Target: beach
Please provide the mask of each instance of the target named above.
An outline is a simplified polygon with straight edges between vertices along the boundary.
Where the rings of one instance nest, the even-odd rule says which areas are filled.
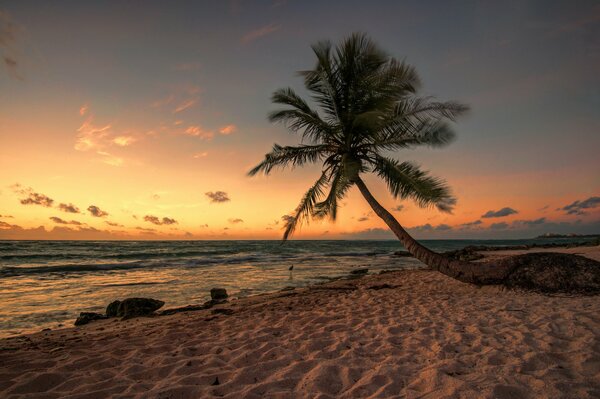
[[[117,319],[100,320],[84,326],[42,332],[0,340],[0,396],[8,398],[198,398],[202,397],[295,398],[595,398],[600,396],[600,299],[596,296],[555,296],[463,284],[429,270],[407,270],[349,279],[240,299],[210,309],[121,321]],[[580,254],[599,260],[599,246],[554,250]]]

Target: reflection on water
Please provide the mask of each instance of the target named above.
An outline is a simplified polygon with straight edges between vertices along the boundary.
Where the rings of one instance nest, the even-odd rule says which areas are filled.
[[[394,252],[403,249],[397,241],[292,241],[283,246],[277,241],[246,241],[122,242],[0,241],[0,337],[60,325],[70,326],[80,311],[92,311],[103,312],[107,304],[116,299],[135,296],[152,297],[166,301],[165,308],[203,302],[209,298],[210,287],[224,287],[231,295],[239,297],[278,290],[288,286],[304,286],[348,274],[354,268],[367,266],[372,274],[384,270],[423,267],[416,259],[392,256]],[[441,240],[424,242],[431,248],[441,251],[459,248],[472,244],[513,245],[533,241],[494,241]]]

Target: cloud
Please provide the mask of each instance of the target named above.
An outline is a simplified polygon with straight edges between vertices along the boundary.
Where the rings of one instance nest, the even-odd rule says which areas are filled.
[[[227,193],[222,191],[217,191],[215,192],[206,192],[205,195],[210,199],[212,203],[222,203],[230,201],[230,198],[229,198]]]
[[[518,211],[509,207],[505,207],[497,211],[491,210],[487,212],[483,215],[480,217],[485,218],[505,217],[507,216],[518,213]]]
[[[0,215],[0,217],[5,218],[14,218],[14,216],[10,215]]]
[[[147,215],[143,217],[145,221],[152,223],[156,225],[168,225],[177,224],[178,222],[174,219],[168,217],[164,217],[161,219],[158,217],[151,215]]]
[[[242,223],[244,222],[243,219],[237,218],[233,219],[235,218],[232,218],[228,219],[229,223],[234,224]]]
[[[467,222],[460,225],[461,228],[466,229],[467,229],[480,226],[481,224],[482,226],[482,222],[481,220],[477,220],[472,222]]]
[[[85,116],[89,108],[90,107],[86,104],[85,104],[81,106],[79,110],[79,114],[82,116]]]
[[[208,154],[208,152],[204,151],[206,152],[200,152],[193,155],[193,157],[194,159],[198,159],[206,157]]]
[[[109,215],[108,213],[102,210],[98,207],[94,205],[90,205],[87,209],[93,217],[104,217]]]
[[[581,200],[577,200],[570,204],[558,209],[565,211],[568,215],[583,215],[587,213],[584,210],[595,208],[600,206],[600,197],[594,196],[582,201]]]
[[[359,218],[358,217],[357,221],[360,222],[368,221],[369,219],[369,217],[365,216],[363,216]]]
[[[122,147],[128,146],[137,141],[137,138],[136,138],[132,136],[117,136],[111,141],[115,144]]]
[[[449,225],[445,224],[441,224],[435,227],[436,232],[437,231],[449,231],[453,229],[453,227]]]
[[[241,38],[241,43],[248,43],[278,31],[281,27],[280,25],[270,24],[248,32]]]
[[[40,193],[34,192],[32,188],[21,188],[20,184],[16,184],[12,186],[15,192],[21,195],[26,195],[27,197],[20,200],[20,203],[24,205],[40,205],[46,207],[52,207],[54,200],[45,195]]]
[[[219,133],[223,135],[228,135],[233,133],[237,131],[237,129],[236,125],[230,124],[225,126],[224,126],[219,129]]]
[[[214,136],[214,132],[205,130],[200,126],[198,125],[192,125],[187,128],[184,132],[184,134],[206,140],[211,140]]]
[[[173,113],[178,113],[190,108],[196,104],[198,100],[195,98],[191,99],[185,100],[183,102],[179,103],[179,104],[173,111]]]
[[[68,221],[67,221],[58,217],[50,217],[49,219],[58,224],[75,225],[80,226],[85,225],[82,223],[74,220]]]
[[[391,209],[394,211],[399,212],[403,210],[404,209],[404,205],[398,205],[395,207]]]
[[[62,211],[64,212],[71,213],[80,213],[80,209],[71,203],[67,204],[63,203],[60,203],[57,208]]]
[[[493,223],[490,225],[490,229],[495,230],[502,230],[508,228],[509,225],[505,222],[500,222],[498,223]]]
[[[113,227],[125,227],[124,225],[113,222],[107,221],[105,221],[106,224]]]
[[[512,225],[515,227],[521,226],[525,226],[528,227],[541,225],[546,223],[547,222],[545,217],[541,217],[541,218],[530,220],[519,220],[513,221]]]

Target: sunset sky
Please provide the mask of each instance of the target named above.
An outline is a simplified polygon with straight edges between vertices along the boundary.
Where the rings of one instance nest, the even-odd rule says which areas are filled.
[[[309,45],[324,38],[337,42],[356,30],[366,32],[389,53],[417,67],[423,82],[423,93],[466,103],[472,110],[455,125],[459,138],[448,148],[404,151],[395,155],[398,159],[416,161],[437,176],[446,178],[459,202],[451,215],[393,199],[382,182],[372,175],[365,179],[375,196],[418,238],[523,238],[545,233],[600,233],[600,5],[597,1],[481,2],[362,1],[334,2],[272,0],[268,1],[141,2],[0,1],[0,239],[278,239],[282,233],[282,217],[294,210],[304,192],[319,175],[319,167],[274,172],[271,176],[247,177],[246,172],[261,160],[274,143],[292,145],[299,139],[265,117],[275,107],[269,102],[272,91],[290,85],[305,95],[297,71],[313,67],[315,60]],[[295,238],[314,239],[391,238],[384,224],[372,212],[355,187],[343,203],[337,222],[314,222],[302,228]]]

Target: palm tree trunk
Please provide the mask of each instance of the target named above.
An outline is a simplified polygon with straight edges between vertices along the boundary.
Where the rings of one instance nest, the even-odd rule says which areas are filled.
[[[354,180],[360,191],[373,210],[388,226],[391,230],[398,238],[402,244],[413,256],[433,269],[451,277],[467,283],[484,284],[497,284],[501,283],[510,271],[509,268],[502,267],[498,265],[493,265],[489,263],[475,263],[452,260],[442,255],[432,251],[419,243],[412,237],[407,232],[394,217],[391,213],[386,210],[373,196],[363,181],[357,176]]]

